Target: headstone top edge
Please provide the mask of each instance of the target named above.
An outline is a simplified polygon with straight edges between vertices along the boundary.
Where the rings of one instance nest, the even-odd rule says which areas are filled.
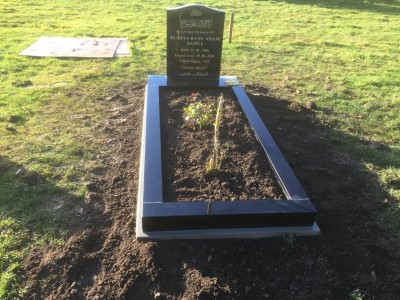
[[[201,4],[187,4],[182,6],[171,8],[167,8],[167,11],[173,11],[182,9],[186,8],[195,7],[199,7],[207,9],[213,11],[222,13],[226,13],[225,12],[224,10],[217,9]]]

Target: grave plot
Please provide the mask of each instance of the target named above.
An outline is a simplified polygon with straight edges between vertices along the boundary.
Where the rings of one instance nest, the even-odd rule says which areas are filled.
[[[168,50],[167,75],[150,75],[146,86],[137,212],[136,235],[138,239],[205,238],[259,238],[291,233],[303,235],[313,235],[321,233],[315,221],[316,211],[243,89],[235,77],[220,76],[220,71],[224,12],[199,5],[189,5],[167,11],[167,32]],[[185,132],[187,145],[200,145],[196,152],[186,149],[176,150],[182,146],[179,130],[191,131],[187,126],[176,126],[184,123],[185,109],[194,100],[205,105],[209,100],[210,114],[216,119],[205,125],[213,133],[196,136],[196,132]],[[175,115],[169,108],[184,95],[190,95],[190,89],[194,93],[185,105],[181,98],[177,111],[179,115]],[[225,111],[219,109],[218,94],[226,95]],[[238,117],[239,124],[228,123],[224,112]],[[195,99],[197,92],[204,95],[205,100]],[[215,136],[222,137],[215,143]],[[216,143],[219,149],[215,155]],[[239,133],[244,130],[244,137]]]

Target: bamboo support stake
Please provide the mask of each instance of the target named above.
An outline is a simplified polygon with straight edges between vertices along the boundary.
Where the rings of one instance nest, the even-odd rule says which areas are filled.
[[[231,12],[230,18],[230,22],[229,37],[229,43],[231,43],[232,37],[233,28],[234,18],[234,12]]]

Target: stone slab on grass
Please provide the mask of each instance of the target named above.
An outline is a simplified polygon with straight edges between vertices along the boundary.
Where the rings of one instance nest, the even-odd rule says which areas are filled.
[[[68,57],[91,58],[103,58],[126,57],[130,57],[127,39],[123,38],[76,38],[54,37],[42,37],[29,47],[20,53],[20,55],[38,57]]]

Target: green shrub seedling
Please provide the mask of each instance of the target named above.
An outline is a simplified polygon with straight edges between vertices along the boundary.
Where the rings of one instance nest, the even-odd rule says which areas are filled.
[[[222,154],[220,148],[219,133],[219,129],[221,121],[221,117],[222,113],[224,100],[223,95],[222,93],[218,99],[218,104],[214,125],[214,130],[213,147],[213,151],[211,159],[209,161],[207,168],[207,172],[212,172],[218,170],[220,170],[222,157],[223,153]]]

